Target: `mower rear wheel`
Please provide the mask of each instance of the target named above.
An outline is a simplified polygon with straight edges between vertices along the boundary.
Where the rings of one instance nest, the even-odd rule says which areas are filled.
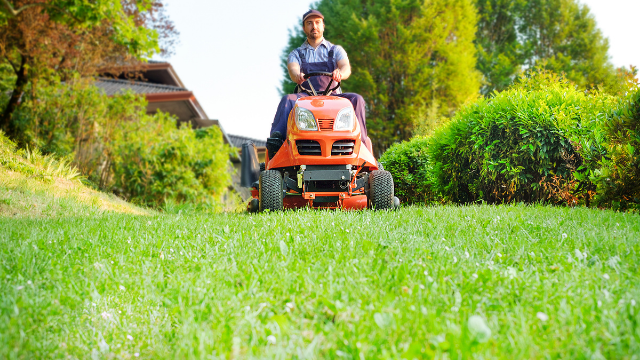
[[[390,172],[382,170],[373,170],[369,175],[369,183],[368,204],[370,209],[380,210],[389,209],[394,209],[394,185],[392,176]]]
[[[260,173],[259,186],[259,209],[261,213],[266,210],[275,211],[281,211],[283,208],[283,178],[281,173],[276,170],[265,170]]]

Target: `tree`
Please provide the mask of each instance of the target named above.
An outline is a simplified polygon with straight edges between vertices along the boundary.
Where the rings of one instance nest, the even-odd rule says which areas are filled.
[[[54,74],[62,80],[68,79],[73,72],[85,75],[94,74],[97,69],[117,63],[123,64],[132,59],[143,59],[161,51],[160,45],[163,40],[168,45],[176,33],[170,21],[163,15],[161,2],[156,0],[98,0],[89,2],[81,0],[0,0],[0,61],[9,65],[15,79],[10,96],[0,119],[0,126],[10,137],[15,130],[12,126],[12,116],[19,105],[20,100],[29,86],[33,88],[39,79]]]
[[[621,91],[621,79],[608,59],[608,41],[597,27],[596,22],[588,7],[574,0],[476,0],[479,17],[476,44],[478,48],[478,68],[484,75],[483,94],[488,94],[496,90],[501,91],[511,85],[516,77],[524,71],[538,67],[564,74],[570,80],[585,89],[597,87],[613,93]]]
[[[342,45],[347,52],[352,66],[352,76],[343,85],[343,91],[360,93],[367,102],[367,126],[376,152],[381,153],[395,142],[409,139],[419,127],[431,128],[436,118],[449,115],[462,104],[477,95],[480,84],[480,74],[475,68],[476,60],[473,42],[476,29],[476,13],[471,0],[435,0],[431,1],[405,0],[322,0],[315,7],[325,15],[326,28],[325,36],[329,41]],[[301,45],[305,38],[299,26],[290,34],[288,46],[283,53],[282,61],[286,63],[289,52]],[[287,93],[293,90],[285,69],[282,90]]]
[[[482,93],[486,95],[496,90],[503,90],[512,84],[516,76],[521,72],[523,52],[518,36],[518,20],[526,5],[526,0],[476,0],[476,5],[478,9],[478,21],[476,38],[475,42],[478,50],[477,68],[483,75],[483,85],[481,89]]]

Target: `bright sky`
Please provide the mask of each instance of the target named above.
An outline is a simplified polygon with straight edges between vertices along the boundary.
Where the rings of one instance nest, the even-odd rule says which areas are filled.
[[[219,119],[226,133],[262,139],[268,137],[271,123],[280,98],[278,90],[282,76],[279,59],[288,39],[288,30],[293,28],[314,0],[246,0],[242,2],[215,0],[166,0],[168,14],[180,32],[180,43],[175,50],[176,54],[168,59],[187,88],[193,92],[210,119]],[[640,33],[640,0],[580,0],[591,8],[601,29],[610,42],[610,55],[615,66],[640,65],[640,49],[637,38]],[[326,19],[327,27],[332,26],[330,19]]]

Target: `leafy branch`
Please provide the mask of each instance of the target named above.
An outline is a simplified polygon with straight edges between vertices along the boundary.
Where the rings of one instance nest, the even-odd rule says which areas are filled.
[[[6,6],[9,11],[10,14],[15,17],[25,10],[29,8],[39,6],[48,7],[52,7],[52,5],[44,3],[39,3],[29,4],[25,5],[20,8],[16,10],[11,3],[7,0],[2,0],[2,3]]]
[[[23,6],[16,10],[11,3],[7,0],[1,0],[8,10],[10,15],[14,17],[18,16],[22,12],[30,8],[39,6],[45,8],[49,8],[54,9],[63,13],[65,13],[72,17],[74,20],[80,22],[79,19],[72,14],[68,11],[55,5],[51,4],[43,3],[39,3],[27,4]]]

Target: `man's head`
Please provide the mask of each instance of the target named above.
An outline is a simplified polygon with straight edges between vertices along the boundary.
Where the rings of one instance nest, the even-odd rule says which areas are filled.
[[[319,11],[315,10],[310,10],[303,15],[303,29],[308,39],[314,39],[312,40],[322,39],[325,27],[324,26],[324,17]]]

